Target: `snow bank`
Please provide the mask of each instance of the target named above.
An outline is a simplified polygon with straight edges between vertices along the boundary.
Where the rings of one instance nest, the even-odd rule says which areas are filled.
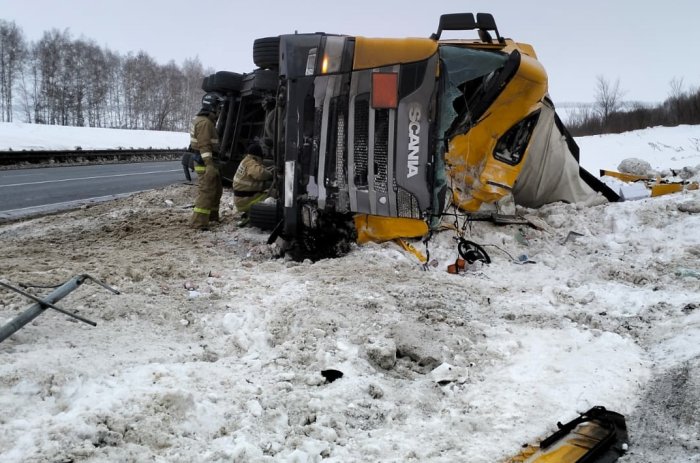
[[[185,149],[189,144],[189,134],[181,132],[169,132],[138,130],[127,130],[100,128],[85,128],[23,123],[15,122],[11,123],[3,122],[0,126],[0,151],[43,150],[112,149]]]

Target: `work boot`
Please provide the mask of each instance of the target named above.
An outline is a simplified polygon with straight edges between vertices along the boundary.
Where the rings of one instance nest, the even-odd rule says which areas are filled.
[[[195,212],[194,212],[190,223],[191,227],[198,230],[209,230],[209,218],[207,215]]]

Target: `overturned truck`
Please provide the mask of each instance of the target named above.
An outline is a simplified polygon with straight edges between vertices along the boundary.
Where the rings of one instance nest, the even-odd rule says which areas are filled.
[[[428,38],[370,38],[320,33],[284,35],[257,39],[252,52],[257,69],[247,74],[221,71],[204,78],[202,89],[223,92],[227,98],[217,126],[222,141],[223,177],[231,179],[248,143],[259,140],[275,168],[274,199],[251,208],[251,224],[272,231],[271,240],[280,239],[290,251],[327,254],[342,240],[375,241],[423,236],[439,225],[441,216],[451,207],[466,213],[476,212],[511,194],[519,205],[537,207],[554,201],[581,202],[602,194],[610,200],[618,199],[612,191],[578,165],[578,147],[559,119],[548,95],[547,76],[532,47],[501,36],[490,13],[441,15],[438,30]],[[473,39],[440,39],[445,31],[473,31]]]

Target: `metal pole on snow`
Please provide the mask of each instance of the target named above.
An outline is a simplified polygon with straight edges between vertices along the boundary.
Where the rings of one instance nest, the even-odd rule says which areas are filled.
[[[86,274],[82,274],[74,277],[53,291],[43,299],[28,293],[5,283],[0,282],[1,286],[16,292],[35,301],[35,303],[29,307],[22,313],[0,328],[0,343],[47,310],[45,309],[51,308],[67,315],[96,327],[96,323],[89,320],[74,313],[69,312],[55,305],[55,303],[67,295],[82,284],[87,279],[92,280],[116,294],[119,294],[119,292]]]

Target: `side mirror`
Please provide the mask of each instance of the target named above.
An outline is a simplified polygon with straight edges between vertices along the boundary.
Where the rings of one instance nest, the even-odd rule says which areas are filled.
[[[476,20],[477,26],[480,31],[480,36],[490,37],[487,31],[494,31],[499,43],[505,43],[504,38],[500,36],[494,19],[492,14],[487,13],[477,13]]]
[[[443,31],[450,30],[479,30],[479,36],[483,42],[491,42],[489,31],[494,31],[499,43],[505,43],[504,38],[500,36],[493,15],[486,13],[477,13],[476,20],[472,13],[457,13],[455,14],[445,14],[440,16],[440,20],[437,32],[431,35],[431,40],[439,40]]]
[[[431,39],[435,40],[439,40],[443,30],[472,30],[477,29],[477,24],[472,13],[457,13],[455,14],[447,14],[441,15],[437,32],[431,35]]]

